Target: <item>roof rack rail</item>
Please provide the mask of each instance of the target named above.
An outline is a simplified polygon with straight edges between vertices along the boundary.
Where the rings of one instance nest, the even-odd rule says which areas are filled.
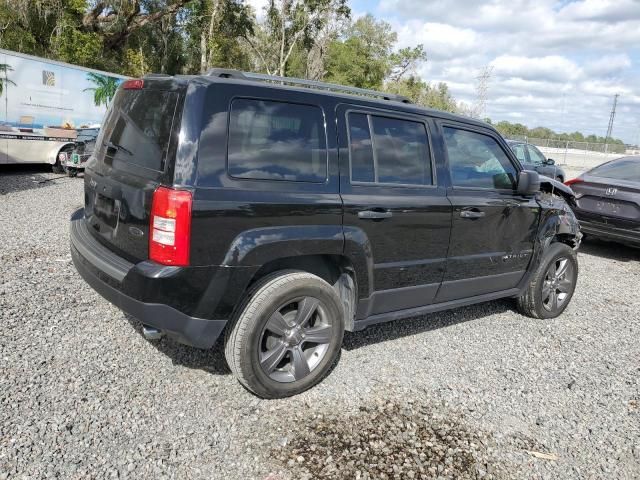
[[[290,77],[286,77],[264,74],[238,71],[238,70],[219,68],[214,68],[207,71],[206,75],[224,78],[229,78],[253,81],[260,81],[287,84],[323,90],[330,90],[342,92],[351,93],[405,103],[412,103],[407,97],[400,95],[381,92],[373,90],[318,81]]]

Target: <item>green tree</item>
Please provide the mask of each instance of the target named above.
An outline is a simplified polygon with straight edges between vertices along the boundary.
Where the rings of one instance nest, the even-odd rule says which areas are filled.
[[[402,79],[398,81],[391,81],[385,84],[385,90],[394,93],[402,95],[410,99],[413,103],[431,108],[454,113],[458,112],[458,106],[455,100],[451,94],[446,83],[441,82],[436,85],[429,84],[414,76],[411,76],[406,79]]]
[[[90,87],[83,90],[84,91],[94,91],[94,102],[96,106],[104,105],[108,106],[115,94],[119,84],[119,79],[105,75],[104,75],[91,72],[87,74],[87,79],[96,85],[95,87]]]
[[[397,40],[397,36],[388,23],[383,21],[377,21],[371,14],[360,18],[351,25],[348,30],[348,35],[345,39],[333,41],[329,46],[326,62],[326,74],[325,79],[332,82],[364,88],[381,88],[386,77],[391,73],[392,63],[393,46]]]
[[[310,51],[314,44],[314,39],[319,35],[323,28],[336,14],[340,17],[348,16],[350,11],[346,0],[271,0],[266,10],[264,20],[256,22],[252,35],[248,35],[245,39],[252,53],[255,67],[261,71],[282,76],[286,75],[289,62],[297,48],[302,48],[306,52]]]
[[[9,71],[13,71],[13,69],[10,65],[6,64],[0,64],[0,73],[4,74],[0,77],[0,97],[3,93],[5,85],[12,85],[16,86],[15,82],[14,82],[8,78],[7,73]]]

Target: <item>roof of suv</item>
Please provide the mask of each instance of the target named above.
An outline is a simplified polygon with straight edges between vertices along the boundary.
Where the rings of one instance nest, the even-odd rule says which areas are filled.
[[[243,85],[249,84],[259,88],[285,90],[320,96],[345,99],[345,101],[363,103],[387,109],[392,109],[405,112],[426,115],[496,130],[490,125],[485,122],[461,115],[421,106],[399,100],[405,97],[389,94],[390,99],[375,98],[361,94],[352,94],[335,91],[329,83],[329,87],[322,88],[314,85],[322,85],[322,82],[310,82],[310,88],[306,86],[301,87],[284,84],[267,83],[272,80],[266,80],[266,76],[262,76],[258,79],[227,76],[226,72],[236,72],[232,70],[214,69],[218,73],[222,72],[222,76],[214,74],[192,75],[179,75],[173,76],[152,74],[144,77],[155,80],[168,80],[184,85],[194,80],[203,81],[207,83],[217,83]],[[371,94],[377,94],[382,97],[388,95],[383,92],[370,90]],[[348,87],[343,88],[350,90],[357,90],[365,92],[367,90]],[[244,72],[237,72],[240,76]],[[272,77],[276,79],[284,77]]]

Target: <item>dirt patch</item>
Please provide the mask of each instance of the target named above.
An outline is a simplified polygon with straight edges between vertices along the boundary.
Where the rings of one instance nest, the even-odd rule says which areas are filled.
[[[414,403],[382,402],[369,406],[362,406],[357,413],[346,416],[330,412],[316,415],[301,428],[295,428],[281,443],[281,448],[273,452],[275,456],[295,478],[346,479],[476,479],[480,478],[493,479],[504,478],[503,468],[491,459],[490,449],[491,439],[485,434],[473,432],[457,418],[445,416],[426,405]]]

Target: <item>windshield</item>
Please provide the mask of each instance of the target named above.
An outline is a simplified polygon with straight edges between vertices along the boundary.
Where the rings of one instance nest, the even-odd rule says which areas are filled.
[[[601,177],[613,179],[633,181],[634,182],[640,182],[640,157],[628,157],[612,161],[597,167],[590,171],[589,174],[596,177]]]
[[[99,132],[99,129],[80,129],[79,131],[78,129],[78,134],[76,140],[79,141],[87,141],[92,140],[96,138]]]

